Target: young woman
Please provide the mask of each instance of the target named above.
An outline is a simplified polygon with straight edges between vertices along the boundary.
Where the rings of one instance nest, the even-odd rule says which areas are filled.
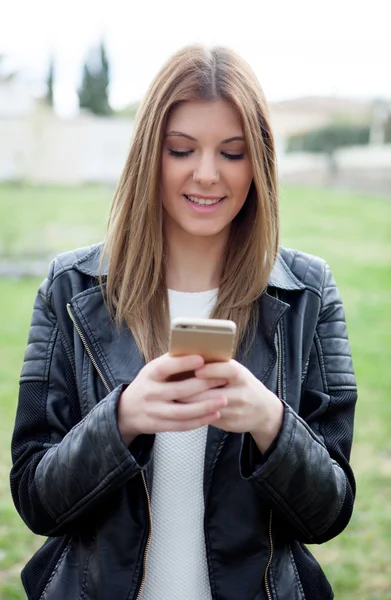
[[[38,293],[20,383],[20,394],[12,445],[13,461],[11,485],[15,505],[29,528],[49,538],[24,569],[21,577],[29,599],[173,600],[328,600],[334,596],[325,575],[304,544],[325,542],[340,533],[350,520],[355,492],[354,478],[349,465],[356,391],[343,308],[329,268],[321,259],[279,246],[278,195],[274,147],[263,93],[249,66],[231,50],[186,47],[171,58],[153,81],[138,115],[133,142],[112,205],[105,244],[65,253],[56,259]],[[170,357],[167,352],[170,318],[177,316],[230,318],[238,327],[235,360],[205,365],[202,356]],[[194,376],[182,381],[168,381],[171,375],[194,370]]]

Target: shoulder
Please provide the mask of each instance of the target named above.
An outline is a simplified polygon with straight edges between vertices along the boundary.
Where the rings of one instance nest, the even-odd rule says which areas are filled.
[[[103,245],[103,243],[96,244],[82,247],[57,255],[52,262],[50,267],[51,277],[53,280],[68,271],[75,270],[92,276],[94,275],[99,276],[99,266]]]
[[[306,253],[293,248],[280,247],[279,253],[269,280],[269,286],[289,290],[303,290],[308,289],[320,295],[322,292],[329,268],[325,260],[317,256]]]
[[[104,244],[101,243],[78,248],[58,255],[51,262],[47,276],[40,286],[38,293],[43,299],[51,304],[53,296],[58,297],[62,297],[65,293],[68,298],[86,289],[99,285],[100,264],[103,245]]]

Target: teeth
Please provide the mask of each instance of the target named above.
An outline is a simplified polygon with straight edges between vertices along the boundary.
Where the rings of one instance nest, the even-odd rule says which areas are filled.
[[[213,205],[219,202],[220,202],[221,198],[219,199],[204,199],[196,198],[192,196],[186,196],[190,201],[194,203],[199,205],[206,206]]]

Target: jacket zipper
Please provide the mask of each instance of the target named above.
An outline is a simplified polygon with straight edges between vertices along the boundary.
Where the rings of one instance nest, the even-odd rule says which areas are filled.
[[[89,357],[92,363],[100,377],[105,387],[109,393],[112,391],[103,374],[94,357],[92,352],[89,347],[86,341],[84,334],[81,329],[77,323],[75,318],[72,312],[70,303],[67,303],[67,310],[70,317],[80,338]]]
[[[272,597],[268,580],[269,572],[274,552],[274,546],[272,532],[273,511],[270,509],[268,533],[270,550],[269,557],[265,570],[264,579],[266,593],[268,600],[272,600]],[[278,363],[277,386],[277,395],[281,400],[282,394],[282,377],[281,354],[281,331],[279,323],[277,328],[278,346]]]
[[[70,303],[67,303],[67,311],[83,344],[84,347],[91,361],[109,394],[113,391],[110,387],[90,348],[89,347],[84,334],[81,328],[78,324],[75,317],[72,312],[72,308]],[[148,535],[143,558],[143,574],[138,594],[135,600],[140,600],[145,582],[146,574],[146,560],[151,541],[152,529],[152,513],[150,496],[145,477],[144,472],[141,472],[141,475],[147,499],[149,526]]]
[[[273,545],[272,530],[272,514],[273,516],[272,510],[270,510],[269,517],[269,528],[268,526],[269,545],[270,549],[268,561],[265,569],[264,580],[266,593],[268,600],[272,600],[272,596],[271,593],[268,579],[270,566],[273,558],[274,549]]]
[[[152,534],[152,518],[151,503],[150,496],[145,477],[143,472],[141,473],[146,496],[147,498],[148,508],[149,526],[148,535],[144,552],[143,559],[143,567],[142,578],[138,594],[137,595],[136,600],[140,600],[142,594],[146,579],[147,555],[150,547]]]

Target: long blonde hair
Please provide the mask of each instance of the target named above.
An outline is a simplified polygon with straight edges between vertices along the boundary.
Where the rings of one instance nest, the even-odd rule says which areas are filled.
[[[167,287],[165,281],[165,254],[163,228],[163,210],[159,195],[162,146],[168,117],[179,102],[194,100],[211,101],[221,99],[228,101],[236,110],[242,123],[247,150],[252,165],[253,179],[248,196],[242,209],[233,221],[216,303],[212,317],[233,319],[238,326],[237,347],[257,324],[257,298],[265,291],[268,279],[277,255],[279,239],[278,190],[273,135],[269,124],[266,100],[257,78],[247,63],[230,49],[219,47],[209,50],[201,46],[188,46],[179,51],[168,60],[153,81],[138,112],[131,147],[112,202],[102,260],[107,257],[109,264],[106,291],[106,299],[118,325],[125,321],[132,331],[139,348],[147,361],[167,351],[169,319]]]

